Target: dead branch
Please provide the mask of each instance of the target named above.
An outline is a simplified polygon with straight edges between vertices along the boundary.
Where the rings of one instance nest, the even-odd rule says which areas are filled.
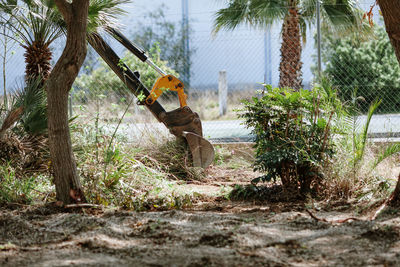
[[[100,208],[103,206],[99,205],[86,203],[82,203],[78,204],[72,204],[66,205],[63,207],[67,209],[72,208]]]
[[[344,223],[348,221],[363,221],[363,220],[353,217],[343,219],[335,220],[330,221],[324,218],[319,218],[312,213],[311,211],[306,209],[306,211],[314,220],[319,221],[330,223],[332,224],[337,223]]]

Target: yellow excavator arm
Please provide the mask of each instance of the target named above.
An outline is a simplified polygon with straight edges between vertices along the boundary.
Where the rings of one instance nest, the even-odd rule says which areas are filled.
[[[166,73],[150,60],[144,51],[131,42],[121,33],[115,29],[109,27],[107,30],[112,36],[143,62],[147,63],[159,73],[161,77],[157,79],[150,93],[140,80],[140,73],[131,71],[128,66],[124,64],[118,56],[99,34],[93,33],[88,40],[90,44],[124,83],[135,96],[146,96],[140,103],[145,105],[157,119],[169,129],[171,133],[178,137],[186,140],[192,156],[193,166],[204,168],[208,167],[214,161],[214,149],[211,143],[203,138],[202,125],[198,114],[190,109],[186,102],[187,96],[184,92],[184,83],[175,77]],[[171,111],[166,111],[157,100],[162,93],[167,90],[176,91],[179,97],[180,107]]]
[[[146,103],[147,105],[151,105],[160,97],[163,92],[168,91],[176,91],[178,94],[181,109],[182,108],[186,106],[187,106],[186,100],[187,96],[184,92],[184,86],[183,82],[179,80],[179,79],[172,75],[165,75],[159,78],[158,78],[154,84],[149,96],[146,99]]]

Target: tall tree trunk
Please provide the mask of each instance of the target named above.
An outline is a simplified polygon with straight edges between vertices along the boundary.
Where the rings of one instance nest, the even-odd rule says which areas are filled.
[[[83,62],[87,52],[86,33],[89,0],[74,0],[70,3],[64,0],[55,0],[57,7],[61,13],[67,25],[67,38],[65,47],[63,53],[59,59],[45,84],[48,101],[48,121],[49,143],[57,200],[61,201],[65,204],[76,202],[83,202],[85,199],[77,173],[76,164],[72,150],[68,120],[68,94]]]
[[[379,5],[385,22],[385,27],[399,63],[400,65],[400,1],[386,0],[378,0]],[[389,199],[389,205],[400,206],[400,174],[394,191]]]
[[[280,66],[279,65],[280,76],[279,87],[290,87],[294,89],[299,90],[302,86],[302,75],[301,66],[302,68],[301,55],[302,50],[298,8],[297,10],[295,1],[290,1],[291,8],[289,8],[289,11],[284,20],[282,28],[282,38]]]
[[[399,63],[400,63],[400,1],[384,0],[378,0],[379,5],[384,19],[386,30],[392,45],[395,51],[396,56]]]

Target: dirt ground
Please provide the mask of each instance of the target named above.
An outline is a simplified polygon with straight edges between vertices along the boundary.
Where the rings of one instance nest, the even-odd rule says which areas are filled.
[[[0,266],[186,266],[400,266],[400,210],[390,210],[374,221],[368,220],[380,204],[363,203],[363,205],[348,202],[332,203],[321,202],[271,203],[239,202],[229,201],[220,197],[204,198],[189,209],[147,212],[134,212],[115,209],[90,208],[65,210],[50,204],[35,206],[10,205],[6,207],[0,207]],[[245,185],[259,174],[252,172],[251,168],[238,161],[237,167],[231,169],[214,167],[210,167],[207,179],[200,181],[181,182],[183,186],[200,193],[220,192],[223,187],[238,184]],[[360,219],[339,223],[332,221],[353,217]],[[307,210],[320,219],[311,217]]]
[[[210,203],[200,203],[191,210],[176,210],[157,212],[143,212],[139,213],[116,210],[86,209],[66,212],[50,206],[22,207],[9,207],[0,209],[0,266],[6,266],[400,266],[400,218],[395,212],[387,213],[375,221],[349,221],[345,223],[334,223],[319,221],[313,218],[307,213],[305,204],[275,204],[253,205],[242,203],[222,201]],[[369,215],[347,203],[329,206],[325,204],[317,209],[318,202],[312,211],[317,217],[332,220],[356,216],[364,220]]]

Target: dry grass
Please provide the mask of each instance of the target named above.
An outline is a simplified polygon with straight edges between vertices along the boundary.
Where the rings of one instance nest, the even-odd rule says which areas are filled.
[[[239,109],[241,106],[241,101],[244,99],[248,99],[256,94],[256,90],[249,90],[245,91],[237,91],[229,92],[228,99],[228,109],[226,114],[222,116],[219,115],[218,93],[214,91],[192,91],[190,92],[187,100],[188,104],[193,111],[197,112],[202,120],[233,120],[237,119],[237,114],[235,110]],[[121,117],[127,105],[127,101],[122,101],[118,96],[113,95],[102,98],[94,97],[89,96],[86,103],[73,102],[73,114],[78,115],[83,118],[95,118],[99,114],[100,121],[108,123],[114,122]],[[156,121],[143,106],[137,106],[134,102],[129,109],[124,121],[131,123],[141,123],[156,122]],[[178,97],[172,97],[167,100],[165,99],[160,99],[160,102],[168,112],[179,107]]]
[[[12,166],[18,176],[31,175],[37,173],[48,173],[49,169],[49,154],[47,144],[48,139],[44,136],[27,136],[21,137],[10,131],[9,131],[0,138],[0,164],[8,164]]]
[[[335,159],[325,170],[326,175],[325,189],[323,193],[327,198],[338,199],[343,199],[354,198],[361,201],[384,198],[388,197],[393,187],[397,180],[398,173],[400,172],[398,155],[393,156],[385,160],[374,169],[371,168],[379,152],[382,148],[382,144],[375,144],[369,143],[366,147],[365,153],[362,161],[356,167],[352,162],[351,158],[346,149],[339,149]]]

